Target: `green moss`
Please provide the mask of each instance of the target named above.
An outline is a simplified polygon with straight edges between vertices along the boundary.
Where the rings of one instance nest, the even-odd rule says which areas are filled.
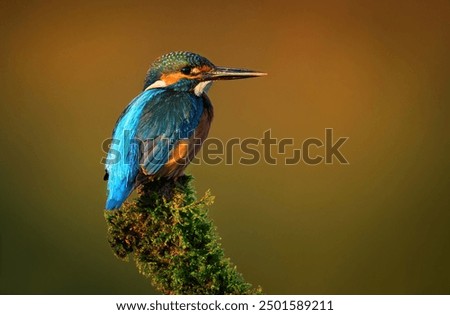
[[[261,293],[261,288],[255,289],[249,284],[245,282],[242,276],[225,256],[213,223],[207,216],[207,207],[213,203],[214,198],[209,191],[200,199],[196,199],[194,190],[191,184],[192,176],[183,176],[176,181],[165,179],[154,180],[141,186],[138,192],[138,200],[125,204],[121,209],[114,211],[105,211],[105,216],[108,226],[108,240],[116,256],[127,261],[132,253],[137,266],[140,273],[151,279],[152,284],[159,290],[165,294],[256,294]]]

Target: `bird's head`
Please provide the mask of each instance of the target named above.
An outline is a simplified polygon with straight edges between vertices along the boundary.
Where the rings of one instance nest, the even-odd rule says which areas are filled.
[[[266,73],[244,69],[217,67],[206,58],[194,53],[188,52],[171,52],[160,57],[153,62],[147,74],[144,85],[144,90],[156,88],[165,88],[180,91],[193,92],[198,96],[207,91],[213,80],[224,80],[241,79],[261,76],[266,75]]]

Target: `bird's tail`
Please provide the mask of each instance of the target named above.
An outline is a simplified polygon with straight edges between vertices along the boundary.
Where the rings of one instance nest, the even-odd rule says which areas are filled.
[[[108,195],[105,207],[106,210],[114,210],[120,208],[123,203],[131,193],[133,191],[134,187],[133,185],[121,185],[123,186],[115,185],[110,185],[110,183],[108,183]]]
[[[120,207],[123,203],[126,198],[123,200],[113,199],[108,197],[107,201],[106,202],[105,209],[108,210],[114,210],[120,208]]]

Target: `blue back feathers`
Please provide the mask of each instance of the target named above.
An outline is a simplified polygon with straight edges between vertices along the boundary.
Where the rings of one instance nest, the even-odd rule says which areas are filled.
[[[178,141],[189,138],[194,132],[199,123],[203,110],[203,100],[192,93],[183,92],[166,89],[150,89],[143,92],[131,101],[118,120],[113,132],[113,138],[107,158],[106,170],[109,175],[107,188],[109,192],[105,208],[109,210],[119,208],[135,187],[136,177],[141,169],[145,174],[150,175],[156,174],[169,159],[171,151]]]

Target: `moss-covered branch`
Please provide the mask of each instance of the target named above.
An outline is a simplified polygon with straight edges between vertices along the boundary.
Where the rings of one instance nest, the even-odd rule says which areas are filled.
[[[105,211],[105,216],[108,226],[108,238],[115,255],[120,258],[127,260],[132,253],[140,273],[151,279],[152,284],[159,290],[166,294],[251,294],[260,293],[260,289],[255,289],[249,284],[245,282],[241,274],[237,272],[236,267],[225,257],[213,224],[207,215],[207,207],[212,203],[214,198],[207,192],[201,199],[197,200],[191,184],[192,176],[183,176],[176,181],[164,179],[152,181],[141,186],[138,192],[138,198],[134,202],[126,204],[119,210],[113,211]]]

